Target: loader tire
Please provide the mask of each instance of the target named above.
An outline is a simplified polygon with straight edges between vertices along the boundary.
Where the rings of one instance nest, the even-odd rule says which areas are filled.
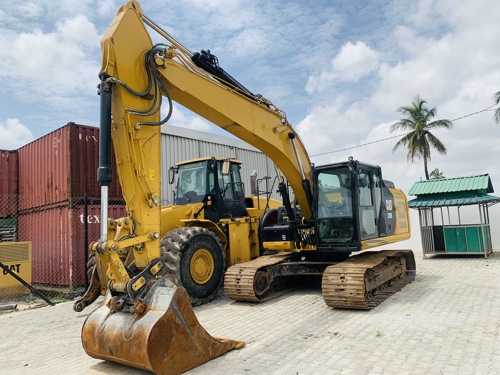
[[[166,268],[166,274],[169,279],[177,285],[185,288],[189,296],[192,306],[198,306],[210,302],[215,298],[223,282],[225,259],[221,243],[217,236],[208,229],[201,227],[186,227],[173,230],[163,237],[161,243],[161,256]]]

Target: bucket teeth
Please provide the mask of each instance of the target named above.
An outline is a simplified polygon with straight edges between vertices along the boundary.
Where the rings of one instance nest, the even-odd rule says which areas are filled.
[[[123,312],[111,313],[105,302],[89,316],[85,322],[82,331],[82,343],[87,354],[95,358],[111,361],[153,372],[160,375],[180,374],[205,363],[221,355],[230,350],[244,347],[244,342],[234,340],[214,338],[200,325],[191,306],[188,295],[184,288],[175,286],[165,286],[165,280],[160,280],[149,293],[146,312],[140,315]]]

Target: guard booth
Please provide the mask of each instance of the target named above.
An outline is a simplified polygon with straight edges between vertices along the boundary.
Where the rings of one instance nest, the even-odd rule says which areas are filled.
[[[492,252],[492,246],[489,216],[489,207],[500,202],[500,198],[487,194],[495,192],[488,174],[473,176],[430,180],[417,182],[413,185],[408,194],[417,197],[408,202],[409,208],[418,209],[423,252],[424,256],[438,254],[469,254],[473,255],[484,254],[485,257]]]

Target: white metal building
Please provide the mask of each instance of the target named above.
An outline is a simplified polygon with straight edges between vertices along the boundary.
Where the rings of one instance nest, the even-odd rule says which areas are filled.
[[[265,155],[257,149],[242,140],[228,136],[219,135],[168,125],[162,125],[162,164],[163,168],[162,181],[162,206],[172,202],[174,185],[169,185],[169,180],[168,169],[172,166],[181,161],[202,157],[216,157],[233,158],[242,161],[241,175],[245,186],[245,191],[248,196],[250,193],[250,176],[254,170],[257,172],[257,178],[261,179],[267,176],[271,177],[269,180],[268,187],[272,192],[271,197],[281,200],[280,196],[276,193],[277,189],[276,173],[274,163]],[[266,190],[265,181],[259,185],[259,190],[263,191]]]

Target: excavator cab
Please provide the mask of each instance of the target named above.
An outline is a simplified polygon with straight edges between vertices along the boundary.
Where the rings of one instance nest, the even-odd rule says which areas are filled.
[[[390,189],[395,187],[391,182],[382,180],[381,167],[355,161],[351,157],[349,161],[327,165],[315,168],[313,174],[313,181],[315,202],[313,206],[316,213],[315,227],[317,235],[317,244],[318,250],[336,250],[352,252],[361,250],[364,242],[395,234],[400,226],[405,225],[406,221],[398,222],[398,217],[395,213],[398,195],[393,194]]]

